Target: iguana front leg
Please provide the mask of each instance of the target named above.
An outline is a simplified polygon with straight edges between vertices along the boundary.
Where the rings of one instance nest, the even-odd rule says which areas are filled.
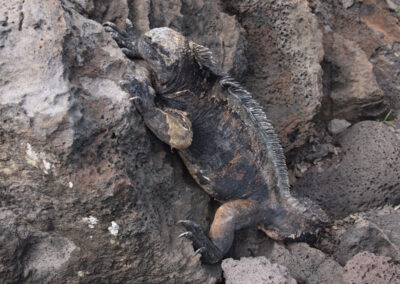
[[[137,33],[132,23],[129,19],[126,19],[126,31],[120,28],[115,24],[111,22],[107,22],[103,24],[105,30],[116,42],[126,56],[131,59],[140,58],[138,47],[138,38]]]
[[[140,112],[144,119],[146,125],[160,140],[168,144],[173,148],[182,150],[188,148],[191,144],[193,135],[192,130],[192,125],[185,112],[170,108],[161,109],[155,106],[154,100],[155,96],[154,90],[147,84],[139,81],[133,77],[129,77],[129,81],[123,81],[121,86],[131,94],[138,111]]]

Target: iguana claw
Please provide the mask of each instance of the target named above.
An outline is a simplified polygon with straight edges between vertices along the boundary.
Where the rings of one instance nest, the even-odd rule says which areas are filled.
[[[138,51],[137,42],[138,38],[135,30],[131,22],[128,19],[126,22],[126,31],[122,29],[115,24],[111,22],[105,22],[103,25],[106,32],[115,40],[118,45],[122,50],[122,51],[127,57],[132,59],[136,58],[140,58]]]
[[[179,238],[184,238],[182,237],[191,238],[193,237],[193,234],[190,232],[183,232],[185,233],[181,233],[178,237]]]
[[[201,254],[205,253],[206,249],[207,248],[203,247],[201,248],[200,248],[195,251],[195,255],[200,254]]]
[[[120,81],[120,86],[125,90],[132,96],[129,100],[133,100],[139,112],[143,113],[151,109],[154,105],[154,99],[155,95],[151,93],[146,83],[138,80],[133,76],[129,74],[124,75],[124,80]]]
[[[188,231],[181,234],[180,237],[187,237],[191,239],[193,243],[194,248],[196,249],[195,254],[201,254],[203,261],[211,263],[215,263],[221,260],[223,255],[219,248],[213,243],[205,233],[202,227],[198,224],[192,221],[188,220],[180,220],[177,224],[182,224]]]

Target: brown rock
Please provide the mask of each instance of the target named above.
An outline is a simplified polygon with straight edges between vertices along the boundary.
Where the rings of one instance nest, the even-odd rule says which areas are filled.
[[[334,32],[326,34],[324,38],[325,53],[325,60],[334,66],[337,72],[331,74],[330,83],[330,91],[329,95],[332,105],[331,116],[341,118],[353,121],[360,117],[377,115],[371,107],[382,103],[384,94],[376,81],[373,71],[373,66],[364,52],[354,41],[349,40]]]
[[[324,71],[324,93],[329,99],[324,100],[324,111],[328,112],[328,119],[333,118],[335,113],[340,114],[340,118],[350,119],[354,121],[366,116],[375,117],[386,113],[387,107],[398,110],[398,71],[400,67],[398,60],[398,43],[400,39],[400,28],[398,14],[392,10],[392,1],[369,0],[356,2],[350,6],[345,3],[353,1],[340,1],[348,8],[345,9],[334,1],[325,1],[313,0],[313,9],[324,32],[324,45],[325,55],[323,67]],[[343,100],[350,100],[349,105],[343,104]],[[361,98],[360,104],[356,101]],[[384,101],[381,100],[384,94]]]

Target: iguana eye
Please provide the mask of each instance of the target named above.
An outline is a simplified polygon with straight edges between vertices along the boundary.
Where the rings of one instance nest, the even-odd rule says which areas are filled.
[[[158,48],[160,52],[161,53],[167,56],[170,56],[170,52],[162,46],[158,46]]]

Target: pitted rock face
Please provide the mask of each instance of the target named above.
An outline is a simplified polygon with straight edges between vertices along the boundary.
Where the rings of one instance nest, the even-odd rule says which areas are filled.
[[[364,211],[376,207],[385,205],[389,203],[397,205],[400,200],[400,176],[399,172],[400,154],[400,141],[394,132],[386,124],[373,121],[363,121],[354,125],[341,134],[339,139],[343,152],[339,166],[335,163],[325,163],[320,171],[316,166],[307,171],[293,186],[293,190],[310,197],[314,200],[320,200],[322,207],[331,215],[339,218],[344,217],[351,213]]]
[[[394,263],[390,258],[382,256],[378,256],[372,253],[366,252],[361,252],[348,261],[345,267],[345,272],[343,278],[346,283],[400,283],[400,265]]]

